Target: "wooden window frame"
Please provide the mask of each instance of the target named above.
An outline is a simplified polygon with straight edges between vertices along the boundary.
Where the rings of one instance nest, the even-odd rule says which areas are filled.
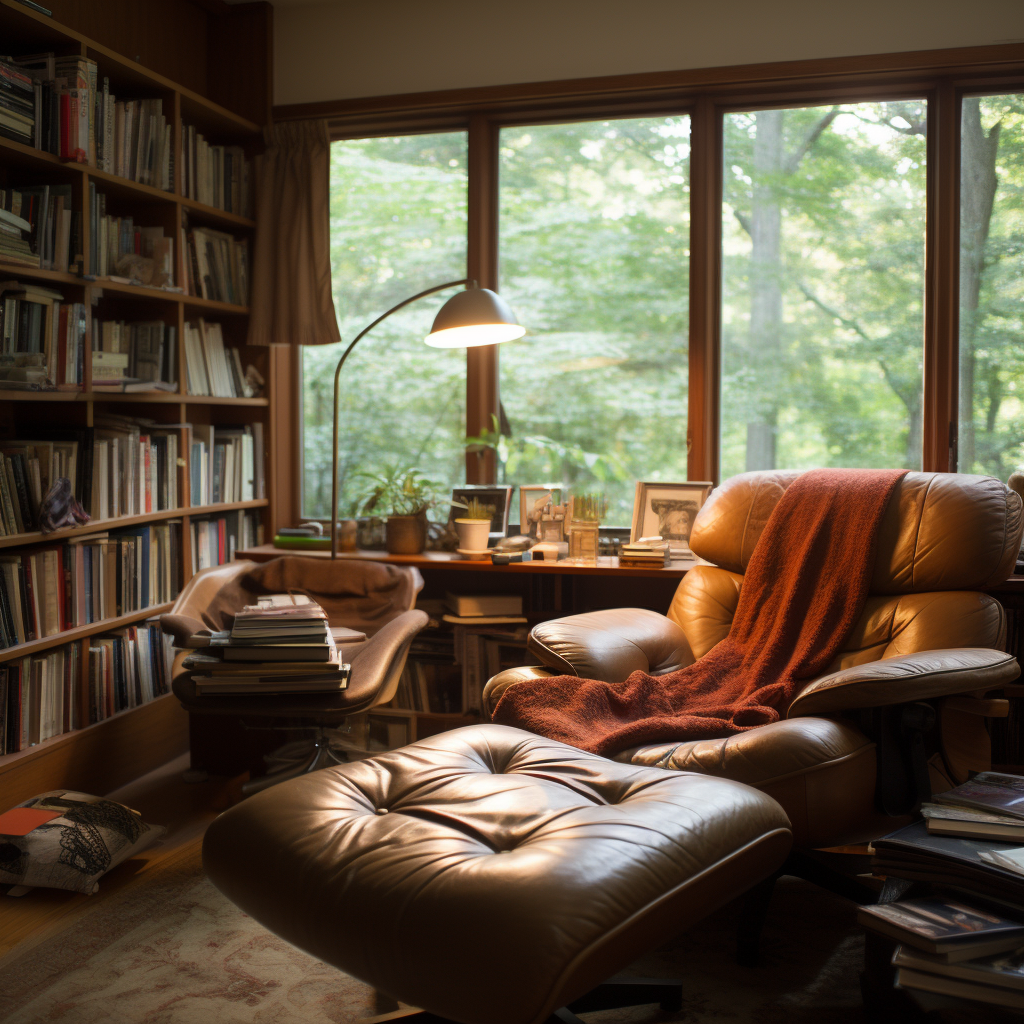
[[[507,126],[675,114],[691,116],[690,184],[691,214],[689,339],[688,478],[719,481],[722,143],[724,114],[735,111],[915,97],[928,102],[922,468],[927,471],[955,471],[957,433],[960,109],[963,96],[1024,90],[1024,43],[714,68],[399,95],[275,107],[274,120],[327,118],[333,139],[462,130],[468,132],[468,274],[486,287],[496,287],[498,278],[498,149],[500,128]],[[499,351],[494,347],[467,352],[467,432],[474,435],[490,427],[499,404]],[[493,483],[496,466],[489,454],[467,456],[467,483]]]

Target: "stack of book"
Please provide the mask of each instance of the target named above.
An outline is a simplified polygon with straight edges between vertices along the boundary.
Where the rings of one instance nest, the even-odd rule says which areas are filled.
[[[97,276],[119,276],[118,264],[123,257],[131,255],[152,259],[154,264],[151,285],[155,287],[171,287],[174,283],[174,239],[165,235],[162,227],[137,225],[131,216],[119,217],[106,214],[106,196],[96,191],[94,182],[90,182],[90,271]]]
[[[103,519],[175,509],[181,505],[178,487],[178,430],[173,427],[163,427],[153,422],[108,414],[96,417],[96,426],[93,432],[93,456],[90,504],[84,506],[93,518]]]
[[[250,164],[240,146],[226,146],[210,145],[194,126],[182,124],[183,193],[186,197],[228,212],[248,217],[251,212]]]
[[[265,498],[265,481],[263,469],[264,452],[262,423],[258,422],[237,427],[193,424],[193,438],[190,443],[190,480],[191,502],[192,507],[221,503],[256,500]]]
[[[81,216],[73,210],[71,185],[42,184],[29,186],[17,186],[0,191],[0,259],[38,268],[67,272],[74,267],[77,271],[81,255]],[[17,229],[16,236],[11,228]]]
[[[985,771],[957,788],[936,795],[921,808],[924,818],[875,842],[872,867],[876,874],[930,883],[939,891],[953,893],[952,899],[913,900],[862,910],[860,920],[867,927],[903,941],[892,962],[900,968],[899,981],[902,986],[1024,1009],[1024,848],[1013,847],[1013,842],[1024,842],[1024,776]]]
[[[253,398],[253,393],[247,382],[239,351],[236,347],[225,347],[221,325],[200,319],[197,324],[185,323],[185,350],[188,393],[192,395],[237,398]]]
[[[4,208],[5,196],[0,190],[0,260],[6,262],[34,268],[39,268],[41,262],[38,253],[33,251],[29,240],[32,230],[32,223]]]
[[[637,567],[664,568],[670,564],[670,552],[667,543],[656,545],[649,543],[636,542],[638,543],[628,543],[621,546],[619,556],[619,567]]]
[[[36,103],[35,86],[32,79],[8,57],[2,57],[0,61],[0,136],[8,138],[28,146],[34,146],[36,133]]]
[[[995,911],[944,897],[929,897],[860,908],[857,919],[865,928],[900,941],[892,961],[899,969],[897,979],[902,987],[1024,1009],[1024,925]]]
[[[237,240],[227,233],[204,227],[189,228],[186,224],[182,230],[186,246],[187,290],[189,294],[212,300],[244,306],[248,304],[249,282],[249,260],[248,239]]]
[[[256,605],[246,606],[237,612],[231,630],[197,635],[189,642],[193,649],[185,661],[199,694],[238,694],[316,692],[337,692],[346,688],[351,667],[343,662],[325,612],[319,605],[305,595],[276,594],[260,598]],[[356,631],[344,631],[346,640],[353,641],[366,637]]]

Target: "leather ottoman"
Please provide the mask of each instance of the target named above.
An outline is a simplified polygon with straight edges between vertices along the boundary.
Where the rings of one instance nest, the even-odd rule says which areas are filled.
[[[366,760],[301,776],[256,795],[218,817],[206,834],[203,855],[208,876],[226,896],[280,937],[401,1001],[462,1024],[540,1024],[640,955],[691,925],[779,869],[792,844],[788,819],[776,801],[749,786],[717,778],[618,763],[517,729],[482,724],[450,732]]]

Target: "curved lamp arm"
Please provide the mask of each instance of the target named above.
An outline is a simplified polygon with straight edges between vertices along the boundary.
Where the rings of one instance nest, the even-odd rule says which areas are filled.
[[[334,398],[333,421],[331,518],[331,558],[336,560],[338,552],[338,522],[339,476],[338,464],[339,450],[339,397],[340,373],[347,358],[361,339],[383,320],[403,307],[431,294],[460,285],[476,286],[476,280],[466,278],[447,282],[424,290],[402,301],[385,312],[360,332],[346,348],[337,365],[334,377]]]

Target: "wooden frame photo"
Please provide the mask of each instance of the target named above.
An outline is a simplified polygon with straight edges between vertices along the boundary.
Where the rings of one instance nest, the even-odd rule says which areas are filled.
[[[520,533],[539,541],[538,527],[539,523],[539,512],[536,518],[531,518],[537,504],[545,495],[549,495],[552,502],[556,505],[560,504],[562,489],[560,485],[551,486],[541,485],[520,485],[519,489],[520,509]]]
[[[506,537],[513,487],[509,486],[465,486],[453,488],[451,498],[467,503],[474,498],[483,503],[494,506],[495,511],[492,517],[489,533],[491,539]],[[453,524],[455,519],[464,515],[464,510],[450,506],[448,524]]]
[[[638,481],[636,486],[630,542],[635,543],[642,537],[659,536],[668,541],[670,551],[674,554],[689,554],[689,538],[696,515],[710,494],[714,484],[708,481],[679,483],[647,482]]]

